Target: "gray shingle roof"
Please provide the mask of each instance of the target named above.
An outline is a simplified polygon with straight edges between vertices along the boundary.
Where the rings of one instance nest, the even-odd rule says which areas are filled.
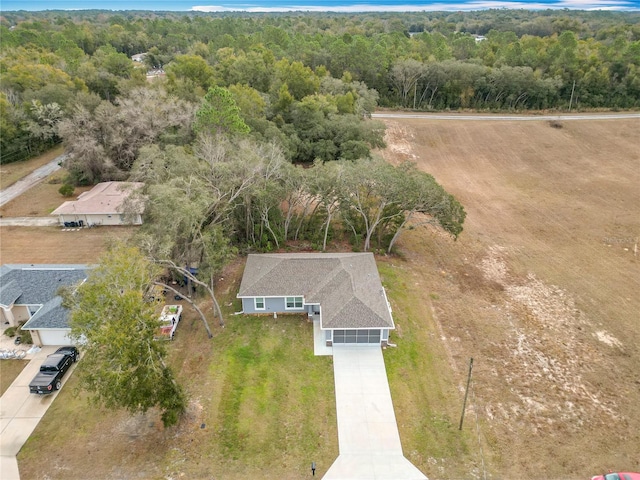
[[[22,294],[22,290],[19,285],[15,280],[10,280],[6,283],[3,281],[0,285],[0,305],[4,307],[8,307],[14,303]]]
[[[305,303],[320,303],[322,310],[322,328],[395,328],[372,253],[342,253],[334,254],[312,253],[301,254],[275,254],[249,255],[240,287],[238,297],[262,297],[305,296]]]
[[[58,296],[43,305],[25,324],[23,328],[28,330],[37,329],[64,329],[69,328],[68,321],[68,317],[69,311],[62,306],[62,298]]]
[[[0,269],[0,303],[7,306],[13,303],[20,305],[43,305],[25,325],[24,328],[68,328],[67,321],[68,311],[61,306],[61,299],[57,294],[59,287],[78,284],[87,278],[88,267],[84,265],[3,265]],[[4,302],[14,297],[8,304]]]

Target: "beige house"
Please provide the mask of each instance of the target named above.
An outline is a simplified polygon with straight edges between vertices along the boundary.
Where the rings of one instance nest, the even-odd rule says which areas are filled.
[[[142,224],[143,203],[138,200],[129,198],[133,192],[142,188],[144,184],[140,182],[112,182],[101,182],[91,190],[83,193],[74,201],[66,201],[50,214],[58,216],[60,225],[78,227],[100,225],[138,225]]]

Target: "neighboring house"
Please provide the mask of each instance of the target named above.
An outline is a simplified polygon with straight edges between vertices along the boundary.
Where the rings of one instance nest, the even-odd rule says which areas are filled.
[[[380,280],[374,257],[372,253],[338,253],[332,254],[320,253],[298,254],[253,254],[248,256],[238,296],[242,301],[244,314],[306,314],[320,325],[327,345],[340,344],[370,344],[387,345],[390,331],[395,328],[386,294]]]
[[[145,53],[141,53],[137,54],[131,56],[132,61],[137,62],[143,62],[145,58],[147,55],[146,51]]]
[[[66,201],[50,214],[57,215],[61,226],[77,226],[142,224],[142,215],[144,208],[142,201],[132,199],[128,203],[127,200],[133,191],[141,189],[144,184],[140,182],[104,182],[98,184],[89,191],[83,193],[74,201]]]
[[[86,280],[88,267],[84,265],[2,265],[0,269],[0,319],[3,327],[16,326],[25,321],[22,329],[30,331],[35,345],[68,345],[70,341],[68,335],[70,328],[68,324],[68,310],[62,306],[62,299],[57,293],[60,287],[77,285]]]

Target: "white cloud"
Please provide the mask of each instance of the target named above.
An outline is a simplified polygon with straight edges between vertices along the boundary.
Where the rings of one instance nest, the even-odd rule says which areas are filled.
[[[555,9],[607,10],[639,10],[640,6],[632,2],[623,0],[559,0],[554,3],[541,3],[522,1],[485,0],[472,0],[467,2],[455,3],[430,3],[422,5],[400,5],[394,4],[380,5],[357,4],[336,6],[314,5],[297,5],[293,4],[274,7],[267,7],[254,4],[232,4],[193,6],[191,11],[208,12],[227,12],[240,11],[257,13],[304,11],[311,12],[339,12],[343,13],[360,12],[409,12],[432,11],[463,11],[493,9],[527,9],[532,10]]]

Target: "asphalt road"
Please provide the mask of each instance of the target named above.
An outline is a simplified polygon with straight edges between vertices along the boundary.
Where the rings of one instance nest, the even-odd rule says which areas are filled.
[[[372,114],[372,118],[413,118],[435,120],[456,120],[479,121],[541,121],[558,120],[562,121],[585,120],[600,120],[621,119],[640,118],[640,113],[623,113],[601,114],[571,114],[549,115],[505,115],[497,114],[493,115],[487,114],[480,114],[476,115],[466,114],[441,114],[419,113],[391,113],[380,112]]]
[[[57,157],[47,164],[35,170],[12,185],[0,192],[0,207],[22,194],[30,188],[37,184],[52,173],[61,168],[59,164],[65,160],[67,155],[65,154]]]

